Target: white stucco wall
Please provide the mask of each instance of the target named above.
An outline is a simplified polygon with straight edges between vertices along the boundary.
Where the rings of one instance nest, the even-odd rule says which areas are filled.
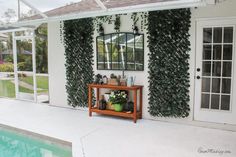
[[[49,89],[50,101],[50,105],[53,105],[63,107],[68,107],[67,102],[67,96],[65,86],[66,82],[66,78],[65,73],[66,72],[65,67],[65,58],[64,53],[65,49],[60,40],[60,23],[58,22],[52,22],[48,24],[48,60],[49,80]]]
[[[145,64],[144,71],[138,72],[125,72],[125,75],[136,76],[136,84],[144,85],[143,100],[143,117],[147,119],[164,120],[176,122],[192,122],[193,118],[194,92],[194,82],[195,60],[195,28],[196,20],[200,18],[212,18],[221,17],[236,16],[236,10],[235,8],[236,4],[236,0],[228,0],[216,5],[206,6],[208,7],[202,8],[192,9],[192,26],[190,29],[191,38],[190,36],[191,45],[190,60],[189,59],[190,67],[190,104],[190,116],[184,119],[180,118],[171,119],[169,118],[157,118],[151,117],[148,111],[148,55],[149,50],[147,47],[147,36],[145,32],[145,40],[144,44],[145,52],[144,59]],[[68,107],[66,102],[65,79],[65,66],[64,68],[65,61],[64,54],[64,50],[63,46],[60,41],[60,37],[59,22],[48,23],[49,41],[49,78],[50,100],[51,104],[64,107]],[[121,32],[132,32],[132,22],[130,19],[130,14],[121,18]],[[98,73],[109,76],[112,72],[113,73],[121,75],[123,73],[120,71],[98,71],[96,68],[96,63],[94,63],[94,70],[96,75]],[[105,33],[110,33],[114,32],[113,25],[105,25]],[[96,62],[96,45],[94,42],[94,59]],[[94,38],[97,34],[95,31]]]

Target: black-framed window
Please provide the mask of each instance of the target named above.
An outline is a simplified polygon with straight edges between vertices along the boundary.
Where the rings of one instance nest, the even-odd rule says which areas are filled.
[[[98,36],[96,41],[97,47],[97,69],[100,70],[122,70],[139,71],[143,71],[144,69],[144,35],[142,34],[136,34],[132,33],[120,32],[121,33],[116,33],[106,34],[102,36]]]

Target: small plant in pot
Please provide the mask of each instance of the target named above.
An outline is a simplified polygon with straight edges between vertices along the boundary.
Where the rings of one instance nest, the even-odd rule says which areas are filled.
[[[116,91],[112,92],[109,98],[109,100],[114,106],[115,111],[119,112],[123,111],[123,107],[125,103],[126,105],[127,101],[127,95],[125,91]]]

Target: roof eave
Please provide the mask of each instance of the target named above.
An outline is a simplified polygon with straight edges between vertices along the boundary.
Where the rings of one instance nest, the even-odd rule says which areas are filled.
[[[206,1],[204,0],[179,0],[175,1],[163,2],[144,4],[146,5],[139,5],[124,7],[106,9],[106,10],[91,11],[87,12],[81,12],[69,14],[59,16],[49,17],[41,19],[22,21],[2,26],[5,27],[20,27],[32,25],[39,25],[39,24],[51,22],[56,21],[60,21],[76,19],[83,18],[93,17],[109,15],[120,14],[136,12],[143,12],[161,10],[173,9],[186,8],[198,7],[202,6],[206,6]]]

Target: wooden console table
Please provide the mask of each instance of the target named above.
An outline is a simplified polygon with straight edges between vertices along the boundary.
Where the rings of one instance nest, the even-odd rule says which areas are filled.
[[[106,85],[94,84],[90,84],[88,85],[89,91],[89,98],[88,102],[89,110],[89,116],[92,116],[92,112],[94,112],[100,114],[115,116],[123,117],[128,118],[132,118],[135,124],[137,120],[138,119],[142,119],[142,92],[143,86],[137,85],[129,87],[127,86],[122,86]],[[111,110],[100,110],[96,107],[92,107],[92,89],[96,89],[96,101],[99,102],[99,92],[101,88],[105,89],[122,90],[133,91],[134,110],[133,113],[119,112],[118,112]],[[137,109],[137,92],[139,89],[139,103],[140,107],[139,108],[139,112]]]

